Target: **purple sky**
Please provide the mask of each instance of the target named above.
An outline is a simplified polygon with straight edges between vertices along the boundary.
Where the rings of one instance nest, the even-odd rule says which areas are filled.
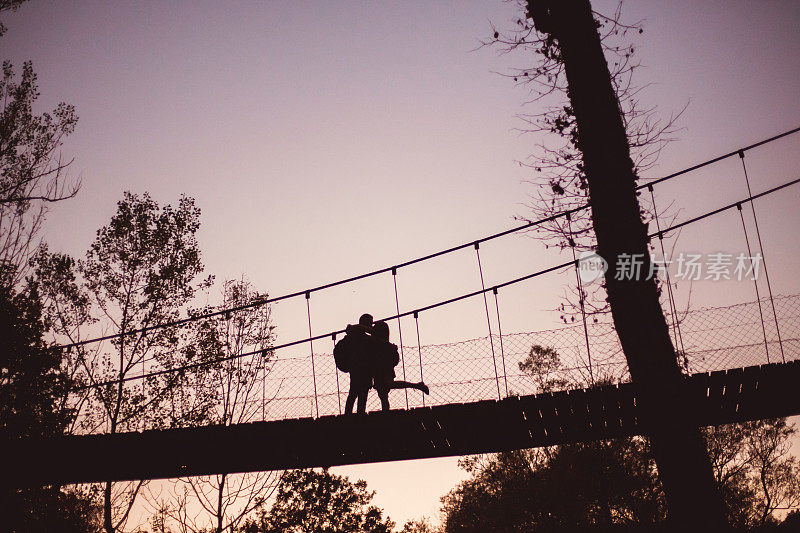
[[[44,235],[52,248],[80,255],[112,214],[123,191],[149,192],[161,203],[175,202],[181,192],[195,197],[203,212],[200,239],[208,272],[220,279],[246,275],[260,288],[276,295],[396,263],[512,226],[533,187],[522,181],[531,176],[514,161],[526,158],[537,138],[519,135],[517,113],[534,112],[525,90],[493,72],[533,64],[535,58],[474,49],[490,32],[489,21],[506,28],[519,16],[513,2],[307,2],[61,3],[33,1],[3,20],[10,29],[2,41],[2,56],[18,64],[32,58],[40,81],[42,111],[63,100],[75,105],[81,122],[65,148],[84,184],[78,198],[53,207]],[[665,2],[638,0],[625,6],[627,21],[644,20],[645,33],[636,37],[640,84],[651,84],[642,98],[666,116],[690,103],[679,124],[684,127],[648,176],[659,176],[800,125],[800,3],[789,1]],[[378,492],[377,501],[398,521],[437,511],[439,498],[461,476],[452,459],[347,468],[342,471],[367,479]],[[791,227],[800,227],[797,188],[758,204],[762,234],[776,293],[799,293],[796,274],[800,245]],[[658,189],[658,202],[672,203],[684,219],[745,195],[738,158]],[[407,309],[476,289],[477,273],[471,251],[400,275],[402,305]],[[367,308],[377,315],[393,313],[389,277],[313,298],[316,331],[338,328]],[[482,248],[487,284],[499,282],[566,260],[531,239],[514,237]],[[552,328],[566,275],[508,291],[508,332]],[[755,192],[800,176],[800,135],[747,156]],[[475,302],[424,319],[426,343],[485,336],[483,308]],[[700,252],[741,251],[744,246],[733,213],[683,232],[677,249]],[[700,282],[691,287],[694,306],[732,303],[753,298],[751,285]],[[304,335],[303,307],[276,307],[280,341]],[[596,10],[607,12],[616,2],[594,2]],[[688,285],[679,295],[686,302]]]

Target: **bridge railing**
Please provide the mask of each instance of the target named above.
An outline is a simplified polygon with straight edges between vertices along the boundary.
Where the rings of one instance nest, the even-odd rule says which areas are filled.
[[[556,389],[590,385],[589,363],[582,323],[544,331],[507,334],[503,335],[503,354],[498,353],[499,337],[494,335],[494,359],[488,336],[454,343],[422,346],[422,367],[417,346],[404,346],[406,379],[413,382],[423,379],[430,388],[430,396],[412,389],[408,389],[408,407],[416,407],[497,399],[498,386],[503,397],[507,386],[509,394],[525,395],[540,392],[542,381],[551,381]],[[269,420],[306,417],[334,415],[342,413],[349,386],[349,375],[336,371],[331,353],[315,352],[313,373],[310,354],[300,354],[302,349],[278,350],[266,366],[261,394],[253,394],[249,400],[263,415],[255,418]],[[683,350],[680,362],[688,372],[695,373],[769,363],[757,301],[730,306],[699,309],[679,317]],[[629,378],[627,365],[612,324],[608,322],[588,324],[594,381],[624,382]],[[800,358],[800,294],[774,298],[781,334],[781,344],[787,361]],[[520,370],[520,365],[537,345],[554,350],[558,354],[559,366],[535,377]],[[770,354],[780,353],[775,325],[766,322],[766,336]],[[404,390],[393,390],[389,396],[393,408],[407,408]],[[381,409],[374,389],[368,400],[368,410]],[[495,378],[494,364],[501,370]],[[313,381],[316,376],[316,395]],[[401,374],[400,365],[395,370]]]

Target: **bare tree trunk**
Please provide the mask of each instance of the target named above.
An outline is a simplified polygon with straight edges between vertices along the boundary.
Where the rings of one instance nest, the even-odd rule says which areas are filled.
[[[224,518],[223,505],[224,490],[227,474],[223,473],[220,478],[220,481],[218,490],[217,513],[217,522],[216,533],[222,533],[223,523]]]
[[[645,279],[649,266],[648,240],[635,189],[634,167],[617,97],[614,91],[589,0],[528,0],[528,9],[538,30],[555,38],[562,56],[568,84],[568,94],[578,126],[578,143],[589,185],[592,219],[598,245],[598,252],[610,265],[605,279],[612,315],[628,364],[633,381],[638,384],[644,412],[643,419],[666,494],[671,519],[675,525],[701,531],[718,530],[726,526],[725,508],[715,484],[705,441],[694,423],[683,391],[684,383],[659,300],[658,288],[654,279]],[[633,280],[615,280],[617,258],[636,254],[644,260],[643,275]]]
[[[107,533],[114,533],[112,513],[112,482],[106,481],[104,487],[104,513],[103,511],[104,519],[104,528]]]

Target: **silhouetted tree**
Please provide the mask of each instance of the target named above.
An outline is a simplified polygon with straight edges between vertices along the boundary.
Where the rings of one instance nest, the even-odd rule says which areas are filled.
[[[47,291],[48,322],[56,332],[77,339],[96,321],[92,331],[114,332],[114,340],[99,346],[79,347],[65,356],[71,359],[65,363],[70,369],[79,369],[76,376],[91,387],[91,395],[79,399],[81,430],[111,433],[157,427],[184,425],[184,421],[163,418],[164,403],[169,401],[169,391],[195,380],[197,372],[205,372],[205,366],[195,371],[170,373],[133,381],[128,378],[155,370],[168,370],[194,360],[198,353],[182,344],[190,333],[173,328],[162,328],[130,334],[122,334],[177,319],[181,308],[192,299],[197,288],[208,285],[210,280],[196,281],[203,269],[196,237],[200,212],[191,198],[182,197],[175,208],[169,205],[161,207],[146,194],[140,196],[126,192],[109,224],[99,230],[84,260],[76,261],[63,255],[50,255],[43,249],[35,258],[37,280]],[[106,483],[103,492],[105,530],[110,533],[125,525],[144,481],[129,483]]]
[[[197,382],[190,391],[184,387],[170,391],[168,408],[195,409],[193,402],[187,402],[184,396],[198,397],[201,388],[208,389],[208,397],[213,397],[213,407],[206,412],[207,423],[222,425],[240,424],[263,419],[269,402],[266,396],[265,381],[270,370],[274,335],[270,305],[242,308],[267,299],[268,295],[256,291],[245,278],[235,281],[225,281],[222,285],[222,300],[219,306],[212,306],[195,311],[205,313],[232,308],[239,309],[209,320],[207,326],[198,330],[188,346],[198,350],[206,350],[208,359],[227,359],[208,366],[201,382]],[[213,531],[218,533],[235,530],[249,514],[262,507],[275,488],[280,472],[253,472],[238,474],[223,473],[213,476],[196,477],[179,480],[174,487],[175,501],[168,513],[172,520],[188,531]],[[195,514],[186,513],[189,508],[197,510]],[[183,415],[173,414],[177,419]]]
[[[362,480],[353,483],[346,477],[330,473],[327,469],[321,470],[309,470],[286,471],[282,474],[273,505],[268,512],[262,512],[258,520],[251,520],[241,529],[245,533],[358,533],[364,532],[390,533],[395,525],[389,518],[384,518],[381,510],[370,504],[374,494],[367,490],[366,482]]]
[[[62,102],[50,113],[34,114],[33,107],[39,93],[32,62],[25,62],[18,80],[11,61],[3,61],[0,83],[0,171],[0,268],[8,271],[2,281],[15,285],[25,278],[28,256],[36,246],[36,238],[43,222],[47,204],[75,196],[80,185],[79,181],[69,182],[65,172],[71,161],[64,161],[58,151],[65,137],[73,132],[78,119],[74,107]],[[16,10],[23,2],[19,0],[5,0],[0,3],[0,12]],[[0,36],[7,29],[0,23]]]
[[[0,432],[5,439],[36,436],[52,436],[60,434],[69,422],[69,414],[57,408],[57,402],[70,384],[59,371],[60,353],[48,350],[42,339],[43,327],[41,319],[41,308],[35,286],[29,286],[18,292],[11,288],[10,282],[0,283],[0,339],[4,340],[0,354]],[[75,489],[63,490],[58,486],[27,488],[10,487],[0,483],[0,519],[9,532],[47,532],[51,531],[80,532],[96,531],[99,524],[98,507],[92,494]],[[13,457],[4,458],[13,461]]]
[[[622,438],[468,457],[459,463],[470,475],[442,499],[443,532],[573,530],[589,527],[630,526],[645,527],[663,523],[666,518],[665,499],[648,439],[642,437]],[[731,525],[746,527],[775,523],[774,511],[790,509],[798,505],[798,469],[796,459],[788,454],[794,429],[781,419],[723,426],[706,430],[717,482],[725,499]],[[557,352],[551,348],[536,345],[520,365],[521,370],[531,376],[541,393],[552,391],[556,382],[563,389],[565,379],[559,378],[560,362]]]
[[[78,183],[67,186],[64,173],[67,166],[56,153],[66,135],[73,131],[77,118],[72,107],[62,103],[51,113],[34,115],[33,106],[39,94],[31,62],[24,63],[21,76],[18,80],[11,63],[5,60],[0,85],[0,213],[0,338],[3,344],[0,354],[0,432],[4,438],[59,435],[70,423],[70,411],[59,404],[72,382],[60,369],[60,353],[49,350],[42,336],[46,326],[42,319],[42,308],[37,283],[22,284],[28,268],[28,257],[45,216],[45,203],[68,198],[77,193]],[[48,486],[21,489],[0,483],[0,516],[5,530],[15,532],[89,532],[98,530],[99,519],[96,495],[89,491]],[[17,9],[24,0],[1,0],[0,14]],[[0,22],[0,37],[7,28]]]
[[[44,330],[52,343],[78,343],[99,319],[93,315],[91,301],[87,290],[79,277],[79,266],[73,258],[65,254],[50,252],[44,243],[31,259],[33,270],[32,280],[41,300]],[[87,415],[89,411],[88,404],[92,397],[91,388],[77,389],[94,379],[95,369],[91,363],[99,358],[102,344],[75,347],[66,353],[60,353],[60,374],[71,383],[71,388],[63,391],[54,406],[57,411],[69,414],[69,424],[64,428],[64,432],[70,434],[80,431],[92,430],[93,419]]]
[[[435,533],[436,529],[431,525],[427,518],[422,518],[424,519],[407,521],[404,525],[400,533]]]
[[[705,428],[714,475],[727,505],[729,524],[739,527],[754,527],[777,523],[775,512],[796,509],[800,504],[800,465],[795,457],[790,455],[791,440],[797,430],[783,418]]]
[[[525,359],[518,363],[519,370],[534,380],[535,391],[538,393],[549,392],[556,390],[562,390],[571,383],[564,377],[560,375],[561,363],[560,359],[556,350],[552,348],[539,345],[533,345]]]
[[[41,309],[34,286],[18,293],[6,283],[0,283],[0,338],[4,339],[0,353],[0,427],[4,435],[12,438],[42,435],[49,436],[60,434],[67,423],[68,415],[55,409],[55,401],[69,385],[59,373],[60,354],[47,348],[42,340],[43,326],[41,319]]]
[[[442,499],[443,532],[511,531],[532,531],[542,528],[571,530],[592,526],[607,526],[619,524],[654,524],[663,520],[665,514],[663,496],[646,438],[632,437],[468,457],[458,462],[470,475],[469,479],[460,483]],[[559,354],[552,348],[535,344],[525,359],[519,363],[520,370],[531,378],[538,392],[551,392],[573,384],[562,375]]]
[[[534,450],[523,450],[464,459],[459,462],[471,475],[443,498],[444,532],[511,531],[532,531],[538,528],[572,530],[593,526],[607,526],[619,524],[656,524],[664,519],[664,502],[654,465],[645,440],[638,437],[567,445]]]
[[[5,12],[12,12],[17,10],[26,0],[0,0],[0,13]],[[8,28],[0,21],[0,36],[4,35]]]
[[[649,272],[650,262],[647,231],[635,188],[638,177],[631,153],[630,128],[626,128],[625,108],[619,97],[619,76],[612,77],[598,29],[610,22],[612,31],[619,31],[618,17],[604,17],[593,12],[589,0],[529,0],[522,5],[525,15],[518,20],[519,30],[508,46],[528,48],[541,56],[540,64],[523,75],[536,78],[551,94],[565,89],[570,103],[552,117],[551,131],[566,136],[575,150],[567,154],[572,158],[564,169],[563,180],[555,179],[549,184],[555,196],[561,196],[567,185],[591,202],[591,208],[577,227],[596,238],[597,252],[611,266],[605,275],[605,289],[613,320],[634,382],[639,385],[642,416],[648,420],[650,442],[669,504],[670,514],[675,523],[717,529],[724,527],[726,512],[714,480],[705,441],[691,419],[691,408],[686,402],[684,382],[659,298],[659,288],[655,280],[646,276],[616,276],[617,260],[626,257],[642,258],[644,273]],[[575,245],[572,230],[563,218],[558,221],[567,228],[566,247]],[[579,306],[585,306],[585,294],[579,293]],[[562,154],[554,153],[557,165]]]

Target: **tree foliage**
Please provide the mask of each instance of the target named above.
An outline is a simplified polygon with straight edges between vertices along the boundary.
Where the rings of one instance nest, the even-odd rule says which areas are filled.
[[[0,432],[4,438],[14,438],[58,435],[68,428],[72,412],[59,402],[73,383],[70,376],[61,371],[61,354],[49,349],[43,337],[46,328],[39,289],[35,282],[24,283],[28,256],[45,214],[43,202],[54,201],[72,196],[77,190],[77,184],[65,190],[63,171],[66,167],[56,154],[65,136],[72,132],[77,118],[72,107],[61,103],[52,114],[34,115],[32,106],[39,95],[31,62],[24,63],[21,78],[17,80],[11,62],[5,61],[0,82],[0,197],[0,338],[4,342],[0,354]],[[52,486],[17,488],[0,486],[0,508],[5,532],[96,532],[100,524],[96,494],[90,491]],[[1,0],[0,13],[16,10],[25,0]],[[0,23],[0,37],[7,28]]]
[[[0,0],[0,13],[7,11],[15,11],[27,0]],[[0,21],[0,36],[4,35],[8,28]]]
[[[421,518],[423,519],[407,521],[404,525],[400,533],[435,533],[436,529],[431,525],[430,521],[426,518]]]
[[[18,78],[11,61],[3,61],[0,83],[0,270],[4,271],[1,282],[16,285],[23,280],[27,271],[29,254],[35,249],[36,239],[46,214],[46,204],[74,197],[80,185],[79,181],[70,182],[65,172],[71,161],[64,162],[59,151],[66,137],[73,132],[78,119],[73,106],[62,102],[51,112],[38,115],[34,112],[34,105],[40,94],[32,62],[26,61]],[[0,13],[15,11],[21,6],[24,0],[1,0]],[[0,37],[5,33],[6,27],[0,22]]]
[[[65,172],[71,161],[64,161],[59,152],[65,137],[73,132],[78,119],[74,107],[62,102],[51,113],[35,114],[33,108],[39,92],[35,73],[31,62],[25,62],[18,81],[11,61],[4,61],[0,83],[0,99],[2,107],[0,114],[0,266],[12,272],[9,280],[13,283],[21,282],[26,272],[27,260],[36,243],[36,238],[43,222],[47,204],[75,196],[80,185],[77,181],[69,183]]]
[[[203,420],[211,405],[210,401],[200,402],[198,409],[190,413],[174,408],[175,389],[202,381],[197,375],[207,368],[201,366],[195,371],[150,375],[145,380],[138,377],[183,365],[201,356],[214,357],[214,353],[185,349],[190,332],[171,327],[147,330],[151,326],[177,319],[180,311],[194,296],[197,289],[208,285],[211,279],[197,280],[203,269],[196,236],[200,212],[191,198],[181,197],[177,206],[160,206],[147,194],[139,195],[126,192],[110,222],[99,230],[84,259],[75,260],[63,254],[52,254],[44,247],[33,259],[37,285],[41,287],[48,325],[55,339],[75,341],[98,332],[113,333],[113,341],[78,347],[66,354],[63,366],[77,380],[92,387],[64,402],[76,410],[77,430],[112,433],[150,428],[190,425]],[[107,484],[104,491],[104,528],[110,532],[124,525],[143,483]]]
[[[727,505],[729,522],[736,527],[750,527],[761,526],[776,522],[776,513],[800,507],[800,462],[790,454],[791,440],[797,431],[784,417],[706,428],[706,435],[709,446],[709,453],[717,482]]]
[[[43,331],[40,306],[35,287],[30,287],[18,293],[6,283],[0,283],[0,336],[3,340],[3,348],[0,352],[0,427],[4,435],[12,438],[42,435],[57,435],[65,428],[68,419],[66,414],[56,409],[56,398],[62,395],[69,384],[58,371],[60,360],[59,354],[47,349],[42,339]]]
[[[381,510],[370,503],[375,493],[367,491],[366,481],[360,480],[352,483],[347,477],[333,474],[326,469],[318,470],[289,470],[282,474],[273,504],[268,512],[263,512],[257,521],[251,521],[242,529],[246,533],[359,533],[363,532],[380,533],[390,533],[395,525],[389,518],[384,518]]]
[[[532,531],[538,528],[573,530],[597,525],[628,524],[653,524],[663,520],[665,514],[663,497],[646,441],[638,437],[566,445],[536,450],[522,450],[464,459],[459,464],[470,473],[470,478],[460,484],[443,498],[442,510],[444,515],[443,530],[447,532],[510,531]]]
[[[642,437],[622,438],[468,457],[461,460],[460,465],[470,475],[442,499],[443,531],[447,533],[489,531],[577,530],[591,526],[651,526],[664,522],[666,515],[665,500],[648,440]],[[788,453],[794,431],[784,418],[707,428],[706,435],[716,478],[727,507],[730,524],[741,528],[777,523],[776,513],[800,506],[798,461]],[[551,391],[555,383],[563,385],[563,378],[557,378],[560,363],[557,352],[551,348],[536,345],[519,367],[539,384],[541,392]]]
[[[218,306],[209,306],[191,312],[207,314],[233,308],[237,310],[213,317],[194,330],[187,348],[207,352],[204,357],[218,362],[207,366],[207,370],[193,383],[191,390],[184,387],[170,391],[170,404],[187,412],[205,412],[206,423],[228,425],[263,420],[269,403],[265,383],[272,365],[274,330],[270,305],[252,305],[266,300],[268,295],[257,291],[247,279],[222,282],[222,300]],[[279,472],[252,472],[236,474],[226,473],[182,479],[174,483],[172,503],[166,504],[166,515],[182,529],[193,532],[206,531],[233,531],[251,514],[262,507],[275,488]],[[210,402],[211,407],[204,410],[198,409],[203,402]]]
[[[41,308],[35,287],[28,286],[18,292],[8,283],[0,283],[0,336],[3,340],[3,348],[0,352],[0,431],[4,438],[12,438],[59,435],[69,424],[69,413],[58,408],[57,399],[61,397],[70,383],[59,371],[60,358],[57,352],[47,349],[42,337],[44,327],[41,318]],[[99,523],[95,494],[78,490],[62,490],[58,485],[28,488],[1,488],[0,497],[3,519],[8,532],[46,532],[50,531],[81,532],[95,531]]]

